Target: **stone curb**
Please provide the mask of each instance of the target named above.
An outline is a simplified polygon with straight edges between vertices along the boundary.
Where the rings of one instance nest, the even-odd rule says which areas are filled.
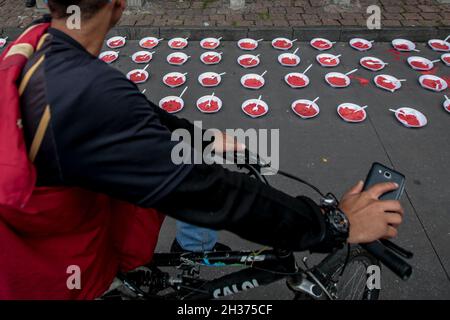
[[[115,35],[127,36],[127,40],[139,40],[146,36],[153,36],[168,39],[177,36],[189,37],[190,40],[200,40],[206,37],[223,37],[223,41],[235,41],[247,37],[258,39],[272,40],[276,37],[298,38],[301,41],[308,41],[315,37],[323,37],[333,41],[347,41],[354,37],[362,37],[380,42],[388,42],[396,38],[406,38],[412,41],[420,42],[424,42],[434,38],[441,39],[445,39],[450,33],[450,27],[412,27],[384,28],[380,30],[369,30],[365,28],[357,27],[305,27],[293,28],[287,27],[259,28],[193,27],[169,27],[137,26],[120,26],[115,28],[110,32],[110,36]],[[10,39],[14,39],[23,32],[24,29],[15,27],[5,27],[0,29],[0,35],[8,35]]]

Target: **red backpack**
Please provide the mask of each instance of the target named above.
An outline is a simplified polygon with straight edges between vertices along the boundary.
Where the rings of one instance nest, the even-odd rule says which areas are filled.
[[[151,261],[164,217],[153,209],[145,209],[79,188],[35,188],[36,172],[32,161],[39,148],[51,115],[44,113],[30,151],[27,150],[21,126],[20,95],[27,83],[27,75],[21,80],[21,73],[28,60],[39,47],[50,24],[44,23],[31,26],[0,55],[0,170],[0,299],[94,299],[102,295],[109,287],[118,272],[126,272]],[[73,281],[74,276],[80,279],[81,288]]]

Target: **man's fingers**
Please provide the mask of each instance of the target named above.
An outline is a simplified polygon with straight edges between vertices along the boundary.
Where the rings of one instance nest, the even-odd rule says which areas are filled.
[[[404,210],[400,202],[401,201],[391,200],[385,200],[379,202],[383,211],[387,212],[396,213],[402,215],[404,214]]]
[[[393,213],[387,213],[386,216],[386,220],[389,225],[391,225],[395,228],[397,228],[401,225],[403,221],[403,217],[399,214]]]
[[[389,239],[396,238],[398,234],[398,230],[395,228],[391,226],[388,226],[387,232],[386,233],[384,239]]]
[[[364,187],[364,183],[363,181],[359,181],[358,183],[349,190],[347,191],[346,195],[354,195],[358,194],[362,192]]]
[[[378,199],[383,195],[391,191],[398,189],[398,185],[399,184],[387,182],[389,183],[383,183],[377,184],[371,187],[367,192],[372,196],[377,199]]]

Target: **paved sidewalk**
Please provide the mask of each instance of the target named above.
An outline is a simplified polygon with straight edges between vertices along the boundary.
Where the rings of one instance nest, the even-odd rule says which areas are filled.
[[[162,27],[166,26],[177,27],[187,26],[192,27],[254,27],[290,27],[313,26],[365,26],[367,17],[366,10],[368,6],[375,4],[379,5],[382,11],[382,23],[384,27],[404,27],[418,26],[427,27],[450,26],[450,4],[441,4],[436,0],[341,0],[340,3],[348,3],[341,5],[337,5],[335,0],[246,0],[247,6],[241,10],[232,10],[229,6],[230,0],[152,0],[146,2],[143,9],[128,9],[120,24],[124,26],[151,26]],[[0,27],[24,27],[40,14],[33,9],[25,8],[23,0],[0,0]]]

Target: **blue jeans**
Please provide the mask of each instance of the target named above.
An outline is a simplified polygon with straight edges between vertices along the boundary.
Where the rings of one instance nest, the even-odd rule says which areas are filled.
[[[185,250],[196,252],[211,251],[214,247],[217,242],[218,236],[216,231],[211,230],[202,228],[185,223],[177,221],[177,233],[176,238],[181,247]]]

